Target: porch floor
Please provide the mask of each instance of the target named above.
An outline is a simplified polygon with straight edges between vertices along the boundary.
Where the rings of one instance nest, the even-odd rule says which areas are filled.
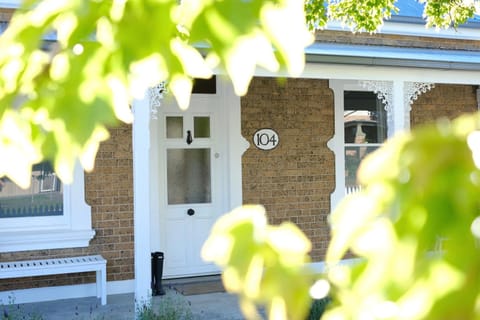
[[[102,306],[99,300],[94,297],[88,298],[59,300],[47,302],[2,306],[1,313],[5,316],[5,307],[10,316],[14,319],[72,320],[98,320],[113,319],[117,320],[130,319],[134,319],[135,310],[133,293],[131,294],[108,295],[107,300],[107,305]],[[163,296],[153,296],[153,311],[158,310],[161,301],[167,297],[184,299],[190,306],[194,320],[239,320],[244,319],[238,307],[237,297],[224,292],[217,292],[184,296],[171,289],[167,289],[167,294]]]

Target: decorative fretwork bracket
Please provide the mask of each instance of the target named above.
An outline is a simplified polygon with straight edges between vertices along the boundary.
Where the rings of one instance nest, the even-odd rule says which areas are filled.
[[[420,95],[429,91],[435,87],[435,83],[417,82],[405,82],[404,85],[404,98],[405,106],[411,106],[415,100],[417,100]]]
[[[362,87],[370,91],[372,91],[377,95],[378,99],[382,101],[385,105],[385,109],[387,112],[387,128],[393,128],[394,123],[393,122],[393,81],[377,81],[367,80],[365,81],[361,81],[359,82]]]
[[[157,85],[153,87],[148,89],[148,91],[150,106],[151,115],[153,119],[157,119],[158,109],[161,105],[163,98],[167,91],[166,84],[163,80],[162,82]]]
[[[360,81],[360,85],[370,91],[373,91],[385,105],[385,109],[387,112],[387,124],[389,128],[393,128],[393,101],[394,81]],[[436,86],[434,83],[420,82],[404,82],[403,90],[404,94],[404,109],[405,120],[404,127],[409,127],[411,106],[415,100],[417,100],[420,95],[427,92]]]
[[[404,100],[405,110],[404,119],[406,127],[410,127],[410,118],[411,106],[418,97],[424,93],[429,91],[435,87],[435,83],[421,82],[404,82]]]

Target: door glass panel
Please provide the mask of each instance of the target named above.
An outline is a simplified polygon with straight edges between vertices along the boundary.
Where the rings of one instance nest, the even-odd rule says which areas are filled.
[[[210,148],[204,148],[202,149],[167,149],[167,162],[168,204],[211,203],[211,183]]]
[[[210,136],[210,117],[194,117],[194,136],[197,138],[209,138]]]
[[[179,117],[169,116],[170,117],[166,117],[166,134],[167,138],[171,139],[176,138],[182,138],[183,136],[183,117]]]

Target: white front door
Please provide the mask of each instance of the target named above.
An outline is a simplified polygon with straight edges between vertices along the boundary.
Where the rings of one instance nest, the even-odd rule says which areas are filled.
[[[151,227],[152,247],[164,252],[164,277],[176,277],[217,273],[216,265],[205,263],[200,257],[201,248],[207,237],[213,224],[219,216],[227,211],[225,204],[226,189],[224,183],[226,157],[224,135],[224,127],[221,120],[221,99],[214,95],[193,95],[189,110],[181,111],[174,102],[165,101],[160,108],[157,118],[156,140],[158,153],[158,194],[153,193],[153,197],[158,197],[158,214]]]

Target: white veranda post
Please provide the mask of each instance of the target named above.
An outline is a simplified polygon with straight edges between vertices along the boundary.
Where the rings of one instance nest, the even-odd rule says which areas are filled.
[[[150,228],[149,224],[150,220],[150,174],[149,170],[150,166],[150,119],[156,115],[156,110],[159,106],[165,89],[164,82],[152,88],[150,88],[144,98],[133,102],[134,119],[132,132],[133,140],[133,158],[134,192],[134,250],[135,300],[137,304],[150,303],[151,294],[150,281]]]

